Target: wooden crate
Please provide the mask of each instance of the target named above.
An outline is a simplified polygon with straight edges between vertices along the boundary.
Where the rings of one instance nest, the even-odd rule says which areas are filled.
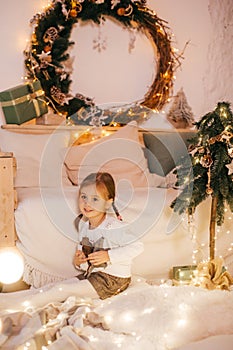
[[[17,205],[17,199],[16,193],[14,189],[14,178],[16,170],[16,163],[12,153],[6,153],[0,152],[0,247],[9,247],[15,245],[16,236],[14,220],[14,211]]]

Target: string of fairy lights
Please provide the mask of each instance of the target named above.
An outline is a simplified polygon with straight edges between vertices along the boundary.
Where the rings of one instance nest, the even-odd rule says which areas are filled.
[[[182,222],[182,226],[189,235],[192,246],[192,265],[197,265],[201,261],[208,260],[208,235],[202,236],[198,235],[198,224],[202,225],[198,219],[198,214],[196,213],[192,215],[183,214],[181,218]],[[229,208],[227,206],[224,210],[225,214],[225,220],[223,226],[217,226],[216,231],[215,240],[217,244],[215,247],[215,255],[223,259],[229,255],[233,250],[233,229],[232,225],[233,215]],[[228,266],[224,265],[226,269],[233,261],[229,261]],[[220,238],[224,237],[224,245]]]
[[[82,15],[85,5],[92,6],[96,5],[95,19],[102,13],[105,5],[112,6],[110,15],[114,14],[120,22],[129,26],[136,25],[136,29],[146,29],[157,44],[158,49],[160,52],[160,61],[164,63],[160,68],[159,72],[144,99],[143,105],[153,109],[160,109],[168,100],[172,87],[174,77],[174,72],[177,66],[179,56],[176,55],[176,50],[172,48],[170,38],[167,34],[167,28],[163,21],[159,19],[155,13],[146,7],[144,1],[127,1],[128,6],[124,7],[122,1],[99,0],[93,1],[88,0],[76,1],[55,0],[43,10],[42,14],[37,14],[34,19],[32,36],[28,47],[25,51],[26,59],[26,63],[29,73],[28,80],[36,77],[40,79],[42,74],[44,77],[44,83],[43,87],[47,92],[47,97],[54,108],[62,113],[66,112],[65,100],[66,98],[69,106],[70,99],[69,90],[63,92],[62,81],[70,79],[70,74],[66,74],[65,69],[61,62],[60,72],[56,70],[54,62],[54,55],[45,48],[47,44],[40,30],[41,21],[45,19],[49,19],[55,8],[62,10],[62,23],[70,22],[73,26],[77,19],[83,19]],[[197,236],[197,223],[194,215],[189,215],[187,224],[187,216],[183,217],[182,219],[188,227],[188,232],[193,245],[192,258],[193,265],[197,264],[201,257],[202,260],[206,258],[206,252],[208,243]],[[227,207],[224,210],[225,221],[223,226],[217,228],[216,232],[215,241],[219,240],[223,234],[228,236],[227,244],[219,249],[215,247],[216,254],[224,257],[233,251],[233,232],[232,226],[233,214]],[[174,323],[178,327],[185,327],[188,321],[188,317],[185,303],[181,303],[175,307],[174,319]],[[51,324],[47,321],[37,333],[37,337],[43,338],[44,344],[40,346],[41,350],[47,350],[54,339],[44,336],[49,334]],[[58,94],[53,95],[46,85],[52,73],[55,79],[58,79],[62,100],[57,99]],[[209,144],[221,141],[226,142],[226,137],[233,137],[228,133],[226,129],[222,134],[208,139]],[[28,350],[36,348],[36,340],[32,338],[17,348],[19,350]],[[129,322],[137,316],[128,311],[121,314],[121,321],[126,323]],[[24,311],[32,314],[35,310],[33,305],[29,300],[24,303]],[[168,292],[165,282],[161,280],[161,292],[165,301],[168,296]],[[123,341],[121,335],[117,334],[115,340],[115,342],[120,349]],[[164,332],[161,336],[165,344],[169,343],[169,332]],[[91,310],[91,306],[86,305],[83,309],[83,320]],[[57,323],[62,322],[66,315],[57,314]],[[141,312],[145,314],[153,312],[153,308],[144,308]],[[98,338],[94,336],[89,336],[89,342],[98,342]],[[112,316],[107,314],[104,319],[108,323],[112,322]],[[138,342],[140,338],[135,331],[130,334]],[[51,49],[57,39],[53,40],[50,35],[49,44]],[[159,46],[157,42],[158,37],[164,45]],[[166,52],[160,51],[161,46],[166,47]],[[194,292],[190,290],[190,298],[194,297]],[[67,77],[61,81],[61,77],[65,73]],[[86,98],[78,96],[86,104]],[[227,142],[229,150],[232,151],[229,142]],[[159,21],[154,27],[154,20]],[[62,34],[55,31],[56,36]],[[49,29],[52,27],[49,21]],[[39,291],[43,294],[43,288]],[[127,292],[121,294],[127,296]],[[111,299],[107,302],[111,305]],[[137,20],[137,16],[141,15]],[[52,71],[48,69],[52,67]],[[194,151],[198,152],[198,148]],[[59,294],[59,287],[57,291]],[[134,19],[131,18],[135,15]]]
[[[83,346],[87,347],[100,348],[103,343],[103,334],[94,331],[98,326],[93,326],[92,331],[85,334],[81,330],[92,323],[88,321],[93,310],[95,313],[95,305],[100,310],[107,307],[106,311],[100,313],[104,315],[101,318],[103,327],[110,330],[116,319],[116,316],[121,327],[127,330],[126,335],[119,332],[110,332],[112,346],[119,348],[125,348],[125,335],[135,342],[136,349],[142,337],[138,329],[132,330],[130,325],[138,320],[138,318],[145,320],[146,317],[157,313],[157,306],[148,304],[141,308],[135,309],[135,305],[131,304],[128,309],[123,310],[119,313],[118,309],[115,306],[114,300],[100,301],[96,305],[86,299],[78,298],[71,296],[65,301],[65,305],[59,310],[59,305],[50,305],[50,311],[57,306],[56,310],[51,314],[51,318],[47,319],[41,320],[41,328],[38,321],[36,333],[28,333],[28,339],[22,344],[17,347],[16,350],[49,350],[50,346],[66,332],[61,332],[67,323],[71,333],[73,332],[82,338],[83,335]],[[194,302],[196,294],[192,288],[189,292],[186,290],[185,294],[189,302],[185,302],[182,298],[179,303],[173,305],[170,320],[168,326],[163,323],[157,326],[161,329],[158,340],[165,349],[176,343],[176,336],[174,330],[179,329],[181,331],[190,326],[190,306]],[[167,305],[172,297],[170,287],[166,282],[159,286],[158,296],[163,300],[163,305]],[[24,302],[25,309],[23,311],[32,316],[36,311],[29,300]],[[78,316],[78,323],[74,323],[68,324],[68,320],[72,315],[72,309],[74,310],[79,309]],[[124,298],[130,297],[128,291],[121,293],[122,302],[124,303]],[[142,281],[140,278],[135,281],[135,285],[140,285]],[[58,288],[57,293],[62,292],[62,288]],[[149,286],[157,290],[158,286]],[[39,291],[43,294],[43,288]],[[173,326],[171,329],[171,323]],[[177,337],[181,336],[177,334]]]

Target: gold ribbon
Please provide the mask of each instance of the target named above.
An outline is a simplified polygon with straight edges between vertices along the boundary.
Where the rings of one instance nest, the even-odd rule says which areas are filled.
[[[211,290],[216,289],[227,290],[231,289],[229,288],[233,283],[233,278],[228,271],[224,270],[223,267],[223,261],[221,258],[217,258],[207,262],[202,262],[198,264],[197,269],[195,273],[195,277],[192,279],[191,284],[193,285],[202,287]]]
[[[36,114],[36,117],[39,117],[41,115],[39,103],[37,99],[35,98],[33,98],[29,103],[33,102],[31,103],[33,103]],[[43,101],[45,104],[45,101],[44,100],[40,100]]]
[[[6,107],[15,106],[21,103],[23,103],[27,101],[35,100],[38,97],[40,97],[44,95],[44,91],[42,90],[38,90],[38,91],[31,93],[15,99],[14,100],[6,101],[2,101],[0,102],[2,107]]]

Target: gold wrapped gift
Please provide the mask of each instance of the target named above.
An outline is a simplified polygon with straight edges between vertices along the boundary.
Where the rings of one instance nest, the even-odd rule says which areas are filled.
[[[191,281],[194,275],[194,271],[196,270],[197,266],[195,265],[187,265],[183,266],[174,266],[172,272],[173,285],[183,285],[190,284]]]

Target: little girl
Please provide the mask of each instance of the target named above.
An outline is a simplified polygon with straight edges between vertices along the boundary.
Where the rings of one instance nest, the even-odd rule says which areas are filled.
[[[79,236],[79,244],[74,259],[74,266],[81,272],[77,277],[81,280],[85,279],[90,283],[97,293],[100,298],[103,299],[119,293],[123,291],[129,286],[131,279],[131,267],[132,259],[141,253],[143,249],[142,242],[136,241],[136,237],[124,225],[114,203],[115,197],[115,184],[111,174],[104,172],[100,172],[91,174],[85,178],[80,186],[79,197],[79,208],[81,213],[77,218],[75,223]],[[116,217],[107,213],[111,206],[114,210]]]
[[[52,302],[62,302],[70,296],[94,298],[99,298],[104,299],[117,294],[123,291],[129,286],[131,278],[131,268],[132,260],[143,251],[143,246],[123,223],[114,203],[115,197],[115,186],[114,181],[111,175],[107,173],[93,173],[86,177],[80,186],[78,203],[81,213],[75,220],[75,225],[78,231],[78,246],[73,260],[75,266],[79,272],[77,276],[57,283],[47,285],[40,289],[27,290],[12,293],[0,294],[0,311],[10,307],[16,310],[25,310],[25,306],[36,308],[41,307]],[[114,210],[116,217],[107,213],[111,206]]]

